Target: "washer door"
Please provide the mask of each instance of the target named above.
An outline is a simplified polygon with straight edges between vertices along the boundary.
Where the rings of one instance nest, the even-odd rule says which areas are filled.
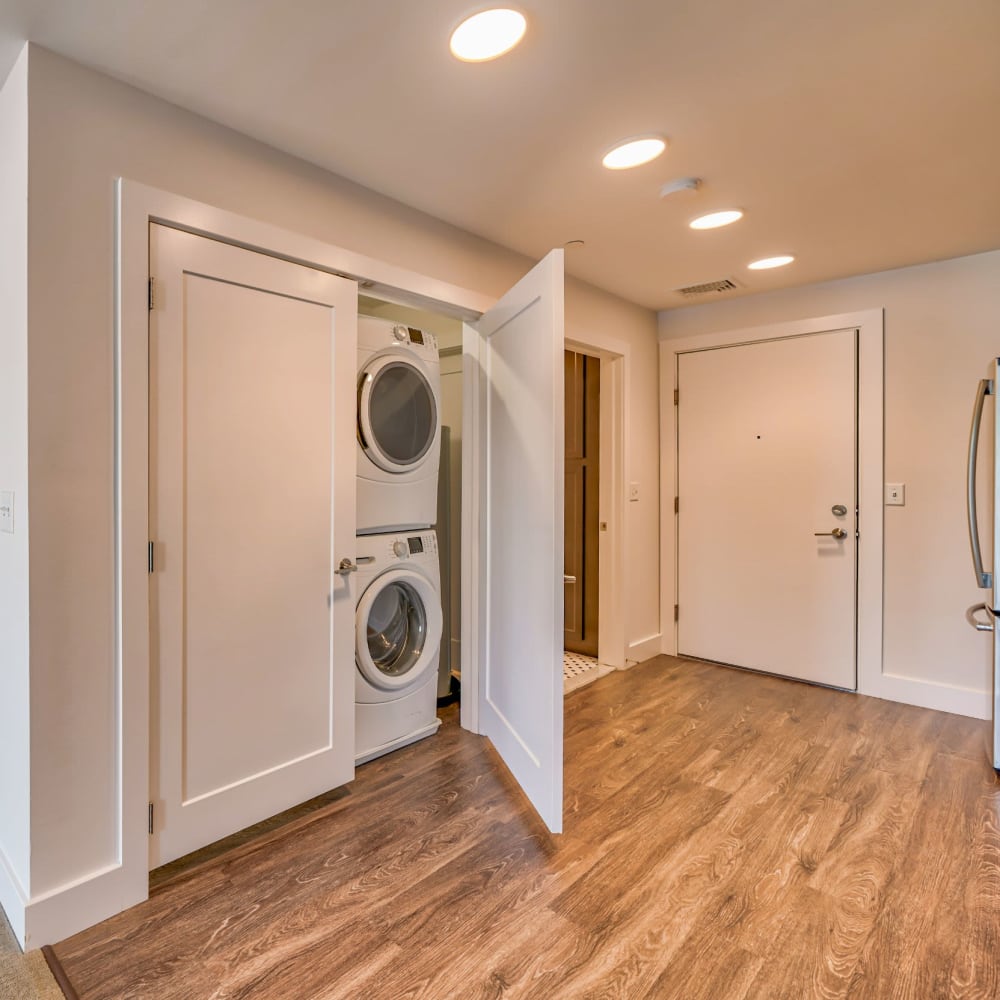
[[[356,615],[356,663],[363,676],[375,687],[385,690],[397,690],[417,684],[436,659],[442,632],[442,615],[440,597],[425,576],[411,570],[393,569],[379,576],[368,587],[358,604]]]
[[[419,368],[398,356],[389,355],[376,358],[363,370],[359,386],[358,412],[361,444],[369,458],[384,471],[399,473],[411,471],[420,464],[434,443],[438,430],[438,414],[434,393],[427,379]]]

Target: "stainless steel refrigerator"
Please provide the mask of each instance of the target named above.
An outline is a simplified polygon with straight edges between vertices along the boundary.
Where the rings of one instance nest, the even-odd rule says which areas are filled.
[[[979,631],[992,633],[992,728],[990,746],[993,766],[1000,774],[1000,627],[997,622],[1000,615],[1000,594],[997,577],[1000,561],[1000,468],[1000,408],[996,404],[997,388],[1000,384],[1000,359],[994,359],[990,365],[989,377],[980,380],[975,399],[969,442],[967,482],[967,503],[970,542],[977,585],[988,592],[987,600],[969,609],[966,618]],[[993,423],[993,447],[990,459],[992,537],[992,558],[990,571],[984,568],[977,507],[977,466],[980,432],[985,417]],[[987,406],[987,397],[992,397],[992,405]]]

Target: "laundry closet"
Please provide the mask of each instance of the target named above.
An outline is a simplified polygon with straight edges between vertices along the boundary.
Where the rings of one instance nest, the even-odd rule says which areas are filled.
[[[147,632],[150,682],[149,861],[157,866],[351,779],[355,767],[436,733],[438,693],[462,682],[461,724],[488,736],[553,831],[561,825],[562,735],[562,258],[557,250],[478,319],[460,304],[439,312],[405,302],[406,288],[358,295],[358,275],[380,270],[374,261],[324,266],[325,248],[221,214],[214,236],[188,230],[186,200],[139,188],[138,201],[165,200],[166,208],[139,210],[133,230],[137,251],[121,261],[137,271],[148,258],[150,297],[141,320],[124,307],[122,411],[143,407],[149,415],[148,439],[123,420],[123,462],[129,483],[147,468],[148,496],[124,531],[148,536],[148,623],[124,609],[136,650]],[[124,603],[143,592],[142,581],[125,572]]]

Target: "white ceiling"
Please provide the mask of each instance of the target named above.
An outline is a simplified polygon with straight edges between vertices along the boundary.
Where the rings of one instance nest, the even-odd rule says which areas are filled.
[[[487,5],[454,0],[0,0],[0,79],[4,78],[24,39],[32,40],[533,258],[572,239],[587,242],[566,252],[569,272],[651,309],[679,305],[676,287],[729,276],[753,292],[1000,248],[1000,0],[523,0],[530,26],[523,45],[494,63],[462,64],[448,56],[448,35],[461,16]],[[608,172],[599,161],[615,139],[657,131],[670,138],[666,156],[632,171]],[[731,205],[746,210],[746,219],[727,229],[696,234],[685,227],[692,216]],[[779,271],[749,273],[744,266],[755,257],[795,253],[797,262]],[[691,174],[704,180],[701,190],[659,199],[662,183]]]

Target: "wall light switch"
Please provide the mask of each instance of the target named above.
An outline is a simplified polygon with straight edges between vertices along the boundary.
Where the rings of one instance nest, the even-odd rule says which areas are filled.
[[[14,533],[14,496],[13,492],[7,491],[0,491],[0,531],[8,533]]]
[[[905,505],[905,484],[899,483],[885,483],[885,505]]]
[[[629,502],[635,502],[639,500],[639,482],[631,482],[629,485]]]

